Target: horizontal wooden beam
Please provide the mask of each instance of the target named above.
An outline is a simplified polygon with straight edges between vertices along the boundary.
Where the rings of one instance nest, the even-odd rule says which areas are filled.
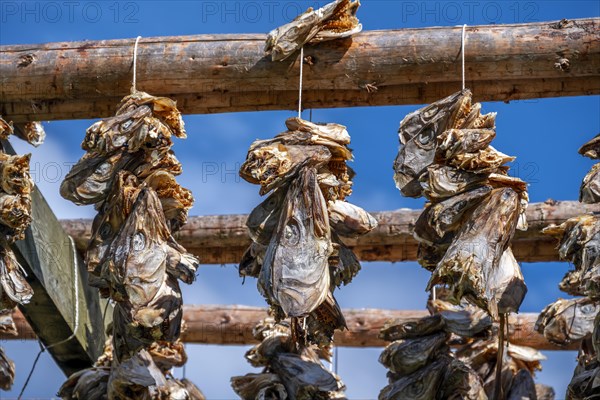
[[[267,316],[267,312],[265,308],[238,306],[211,306],[185,305],[184,310],[184,317],[187,327],[182,336],[182,340],[187,343],[229,345],[244,345],[256,343],[251,331],[259,321]],[[419,318],[430,314],[423,310],[416,311],[371,309],[345,309],[343,312],[347,322],[348,330],[343,332],[337,332],[335,336],[336,345],[344,347],[384,347],[387,343],[377,337],[386,320],[393,319],[405,320],[412,318]],[[531,313],[514,314],[509,317],[511,343],[518,345],[528,346],[541,350],[573,350],[578,348],[579,343],[573,343],[565,347],[558,346],[547,341],[543,335],[535,332],[534,327],[538,314]],[[0,335],[0,339],[35,339],[35,334],[29,327],[19,312],[12,314],[19,331],[19,337]]]
[[[239,263],[244,252],[250,243],[245,224],[247,215],[221,215],[214,216],[190,217],[188,222],[177,235],[177,239],[186,249],[199,257],[203,264]],[[388,261],[395,262],[416,260],[418,244],[413,237],[413,227],[422,210],[401,209],[396,211],[371,213],[378,220],[378,227],[368,234],[357,239],[344,239],[345,243],[352,248],[362,261]],[[550,224],[559,224],[570,218],[588,212],[600,212],[600,205],[589,205],[571,201],[554,202],[548,201],[544,203],[533,203],[529,205],[527,212],[529,227],[527,231],[517,231],[513,243],[513,251],[518,260],[529,262],[558,261],[557,243],[555,239],[541,234],[541,230]],[[78,249],[84,251],[90,238],[91,220],[61,220],[63,229],[75,239]]]
[[[419,104],[431,102],[460,89],[460,71],[461,27],[435,27],[363,32],[351,38],[305,46],[305,57],[303,106],[308,108]],[[184,114],[287,109],[296,109],[299,68],[298,56],[282,62],[271,62],[263,51],[266,34],[234,34],[141,38],[138,50],[137,87],[152,94],[173,97]],[[504,25],[469,26],[466,30],[466,66],[467,86],[471,88],[477,101],[504,101],[546,97],[600,94],[600,17],[567,21]],[[129,94],[132,77],[132,56],[134,39],[0,46],[0,114],[13,122],[106,117],[112,115],[120,98]]]
[[[27,280],[34,290],[34,294],[29,303],[19,306],[28,322],[29,331],[33,331],[46,346],[60,342],[71,336],[77,324],[75,337],[63,343],[49,348],[48,350],[61,369],[68,375],[81,369],[91,366],[103,351],[105,336],[102,314],[107,301],[100,300],[98,291],[87,284],[87,269],[73,243],[64,231],[39,190],[36,186],[31,194],[32,202],[32,221],[26,232],[25,239],[14,243],[13,249],[17,258],[27,274]],[[3,141],[4,148],[10,153],[14,151],[8,142]],[[108,311],[106,323],[111,321],[112,313]],[[75,322],[75,309],[78,305],[79,311]],[[76,299],[75,294],[74,281],[78,287]],[[77,268],[77,281],[75,275],[74,268]]]

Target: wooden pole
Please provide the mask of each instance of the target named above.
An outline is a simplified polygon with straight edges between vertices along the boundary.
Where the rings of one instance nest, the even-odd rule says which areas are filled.
[[[461,88],[460,48],[462,27],[434,27],[430,28],[368,31],[347,39],[306,46],[303,103],[305,108],[367,106],[429,103]],[[233,35],[229,34],[142,38],[139,43],[137,87],[141,90],[174,98],[183,113],[209,113],[287,109],[295,109],[297,105],[298,56],[282,62],[272,62],[263,53],[265,34]],[[477,101],[504,101],[546,97],[600,94],[600,17],[565,21],[467,27],[466,77]],[[13,122],[107,117],[114,114],[117,102],[129,92],[132,79],[132,53],[134,43],[133,39],[0,46],[0,114]]]
[[[252,335],[252,329],[259,321],[267,316],[267,310],[259,307],[229,306],[185,305],[184,310],[184,317],[187,328],[182,335],[182,340],[187,343],[229,345],[240,345],[255,344],[256,341]],[[412,318],[420,318],[430,314],[423,310],[416,311],[372,309],[343,309],[349,330],[342,332],[337,332],[335,336],[335,344],[344,347],[378,347],[385,346],[386,342],[377,337],[385,322],[391,319],[397,319],[404,320]],[[565,347],[558,346],[547,341],[544,336],[533,330],[538,315],[534,313],[512,314],[508,319],[511,344],[528,346],[541,350],[573,350],[578,348],[579,343],[573,343]],[[35,339],[35,333],[28,327],[27,322],[20,313],[16,312],[12,314],[19,331],[19,337],[0,335],[0,340],[21,339]]]
[[[178,242],[191,252],[199,257],[203,264],[239,263],[244,252],[250,243],[245,224],[247,215],[222,215],[214,216],[190,217],[188,222],[177,235]],[[362,261],[388,261],[395,262],[416,260],[418,243],[413,237],[413,227],[422,210],[404,210],[372,213],[379,223],[378,227],[368,234],[357,239],[344,239],[345,243],[352,248]],[[600,212],[600,205],[589,205],[571,201],[548,201],[544,203],[533,203],[528,206],[527,215],[529,227],[527,231],[517,231],[513,243],[513,251],[518,260],[527,262],[558,261],[557,243],[555,239],[541,234],[541,229],[551,224],[559,224],[568,219],[587,212]],[[63,228],[75,239],[78,249],[84,251],[90,238],[91,220],[61,220]]]

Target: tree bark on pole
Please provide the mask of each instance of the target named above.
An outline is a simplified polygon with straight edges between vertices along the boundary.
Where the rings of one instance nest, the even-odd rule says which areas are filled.
[[[367,106],[430,103],[461,88],[461,69],[460,56],[462,27],[433,27],[429,28],[367,31],[350,38],[306,46],[305,57],[303,105],[307,108]],[[138,50],[137,87],[152,94],[168,96],[176,100],[181,111],[188,114],[287,109],[297,108],[298,56],[282,62],[271,62],[263,53],[266,34],[234,34],[141,38]],[[466,82],[478,101],[505,101],[534,98],[599,94],[600,87],[600,18],[581,19],[506,25],[471,26],[466,28]],[[105,117],[113,114],[117,102],[129,92],[132,79],[132,54],[135,39],[0,46],[0,115],[15,122],[34,120],[56,120]]]
[[[198,256],[202,264],[215,264],[238,263],[250,242],[245,224],[247,215],[220,215],[214,216],[190,217],[187,224],[176,234],[177,241],[190,252]],[[422,210],[402,210],[370,213],[378,220],[378,227],[368,234],[356,239],[343,239],[346,244],[351,247],[362,261],[388,261],[395,262],[416,260],[418,244],[413,237],[413,227]],[[529,262],[559,261],[556,240],[540,233],[542,229],[551,224],[559,224],[570,218],[589,212],[600,212],[600,205],[588,205],[573,201],[564,201],[560,202],[548,201],[544,203],[531,203],[527,210],[528,231],[517,231],[512,243],[517,260]],[[62,220],[61,223],[66,232],[73,237],[79,250],[84,251],[89,240],[92,220]]]
[[[184,310],[184,318],[187,328],[182,334],[182,340],[187,343],[227,345],[246,345],[258,343],[252,335],[252,330],[259,321],[267,316],[267,309],[258,307],[232,306],[185,305]],[[347,309],[343,310],[349,330],[344,331],[337,331],[335,335],[335,345],[343,347],[380,347],[385,346],[386,342],[378,338],[379,331],[388,319],[399,319],[420,318],[430,314],[424,310]],[[509,336],[512,344],[528,346],[541,350],[576,350],[580,343],[573,343],[568,346],[562,347],[549,342],[540,334],[535,331],[534,326],[539,314],[533,313],[523,313],[509,316]],[[35,339],[35,334],[29,326],[21,313],[17,311],[12,315],[19,332],[19,336],[0,335],[0,340],[27,340]]]

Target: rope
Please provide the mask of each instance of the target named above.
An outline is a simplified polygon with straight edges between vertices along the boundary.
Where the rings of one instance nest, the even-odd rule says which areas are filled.
[[[67,338],[58,342],[46,346],[38,339],[40,346],[40,350],[35,359],[25,382],[18,396],[18,400],[21,400],[25,390],[32,376],[36,366],[42,353],[49,349],[69,341],[76,336],[79,326],[79,289],[78,284],[79,278],[78,273],[77,254],[74,241],[72,237],[68,236],[70,240],[73,257],[73,286],[75,310],[74,321],[74,326],[72,334]]]
[[[303,48],[302,46],[300,53],[300,66],[299,87],[299,95],[298,114],[298,118],[301,118],[302,108],[302,99],[303,79],[303,67],[304,53]]]
[[[466,89],[465,88],[465,32],[467,25],[468,24],[464,24],[462,28],[462,39],[461,43],[462,63],[462,90]]]
[[[131,91],[132,94],[137,92],[136,86],[137,76],[137,52],[139,40],[141,39],[141,36],[138,36],[135,41],[134,47],[133,62],[133,77]]]

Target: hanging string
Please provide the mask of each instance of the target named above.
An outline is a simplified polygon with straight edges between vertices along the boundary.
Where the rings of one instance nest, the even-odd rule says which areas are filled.
[[[298,114],[298,118],[301,118],[302,108],[302,99],[303,79],[303,68],[304,54],[303,47],[301,47],[300,54],[300,66],[299,87],[299,93]]]
[[[462,90],[466,89],[465,88],[465,32],[467,25],[468,24],[464,24],[462,28],[461,52],[462,54]]]
[[[77,253],[74,241],[72,237],[68,235],[71,245],[71,249],[73,257],[72,261],[73,267],[73,290],[74,296],[73,300],[75,305],[74,320],[74,325],[72,334],[67,338],[55,343],[46,346],[38,339],[40,350],[37,355],[24,384],[18,396],[18,400],[21,400],[24,392],[32,376],[38,361],[42,353],[49,349],[69,341],[76,336],[79,326],[79,288],[78,283],[79,281],[78,272]]]
[[[138,36],[135,41],[134,47],[133,62],[133,75],[131,91],[132,94],[137,92],[136,86],[137,76],[137,52],[139,40],[141,39],[141,36]]]

